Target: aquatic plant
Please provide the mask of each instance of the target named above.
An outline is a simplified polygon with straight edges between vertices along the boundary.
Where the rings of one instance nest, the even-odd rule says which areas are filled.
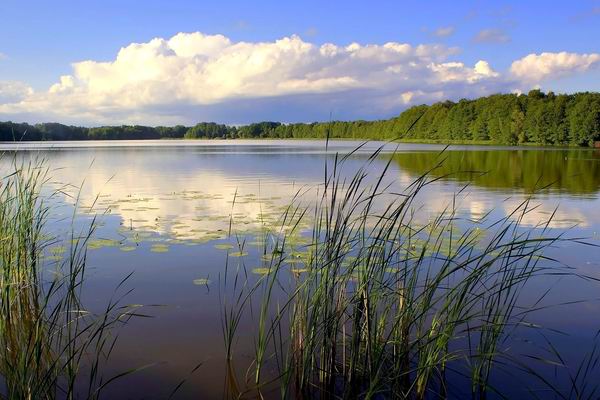
[[[442,178],[434,172],[442,166],[444,156],[401,192],[393,191],[388,171],[393,155],[377,176],[368,174],[381,154],[381,148],[357,171],[344,171],[345,161],[352,155],[336,156],[325,168],[325,177],[320,196],[311,208],[294,201],[280,218],[281,230],[272,229],[263,240],[263,265],[248,272],[242,259],[234,269],[228,259],[221,282],[222,322],[228,365],[227,379],[232,397],[261,396],[279,388],[281,398],[408,398],[415,399],[455,397],[466,385],[472,398],[485,399],[491,394],[502,396],[502,389],[494,385],[493,376],[500,366],[510,365],[520,372],[525,372],[559,398],[592,398],[597,389],[589,380],[593,373],[599,373],[597,350],[590,353],[571,377],[572,386],[566,392],[511,352],[511,341],[518,329],[535,328],[526,321],[529,313],[519,302],[529,280],[545,274],[570,273],[545,255],[545,249],[566,239],[548,229],[553,215],[534,228],[524,228],[520,222],[534,208],[527,198],[505,217],[493,221],[485,214],[474,224],[461,219],[454,200],[436,217],[423,224],[417,220],[420,203],[428,201],[423,194],[425,187]],[[247,365],[246,386],[240,385],[232,366],[236,344],[243,319],[249,319],[251,330],[243,329],[243,336],[254,336],[254,356]],[[571,371],[555,350],[556,360],[530,356],[538,362],[560,365],[563,373]],[[294,238],[310,239],[300,244],[290,245]],[[311,229],[300,228],[309,218]]]
[[[24,164],[13,163],[14,171],[1,179],[0,200],[0,374],[3,384],[1,397],[13,399],[98,398],[106,386],[119,376],[106,379],[100,370],[111,354],[117,337],[112,328],[127,321],[134,313],[135,308],[120,306],[119,287],[104,309],[96,313],[85,309],[80,299],[84,285],[88,244],[94,230],[94,222],[79,235],[72,231],[68,246],[63,247],[60,241],[47,235],[45,224],[51,211],[47,201],[61,191],[43,192],[48,183],[48,172],[41,161]],[[41,257],[46,249],[60,259],[53,259],[45,264]]]

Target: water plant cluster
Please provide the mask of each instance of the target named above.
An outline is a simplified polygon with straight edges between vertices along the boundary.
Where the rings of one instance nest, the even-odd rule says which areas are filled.
[[[254,280],[244,260],[227,258],[227,268],[220,280],[222,296],[222,328],[228,361],[227,388],[231,398],[275,397],[288,398],[396,398],[415,399],[438,398],[501,398],[512,395],[546,398],[594,398],[598,392],[593,377],[600,375],[598,352],[592,347],[579,365],[569,365],[549,342],[544,350],[534,346],[515,350],[527,331],[544,331],[529,320],[530,313],[539,307],[545,294],[527,304],[522,299],[530,281],[545,276],[571,272],[546,255],[546,250],[567,239],[548,228],[553,215],[533,228],[524,228],[520,222],[534,207],[525,199],[511,214],[494,221],[484,214],[476,221],[463,221],[452,201],[445,210],[424,224],[416,221],[424,189],[441,177],[431,173],[443,165],[443,155],[437,164],[401,192],[391,192],[386,167],[380,175],[370,176],[372,157],[357,173],[344,174],[344,156],[326,167],[326,177],[318,201],[311,208],[292,203],[282,218],[282,230],[264,233],[263,264],[257,271],[261,278]],[[253,352],[248,363],[237,352],[237,342],[246,342],[251,335]],[[507,377],[523,386],[515,393],[513,387],[503,387]],[[307,217],[311,228],[299,227]],[[548,375],[547,365],[554,366]]]
[[[99,398],[105,388],[115,377],[105,377],[102,371],[118,336],[112,329],[126,322],[135,312],[136,307],[120,306],[119,288],[103,309],[93,312],[85,308],[81,301],[86,272],[88,242],[93,233],[94,224],[78,233],[73,229],[69,238],[56,238],[49,235],[46,224],[52,209],[47,205],[58,192],[47,193],[43,190],[48,184],[48,170],[40,163],[34,162],[27,164],[15,164],[12,174],[1,178],[0,199],[0,372],[1,380],[0,397],[10,399]]]

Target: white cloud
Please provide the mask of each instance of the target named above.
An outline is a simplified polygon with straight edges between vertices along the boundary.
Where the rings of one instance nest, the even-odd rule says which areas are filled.
[[[47,91],[34,92],[25,84],[0,85],[0,119],[46,120],[90,124],[127,123],[160,124],[191,123],[208,120],[230,123],[242,123],[266,119],[289,121],[326,120],[332,111],[335,118],[346,119],[388,117],[413,104],[485,95],[496,92],[520,89],[522,81],[528,83],[528,65],[514,66],[509,73],[499,73],[485,59],[471,65],[456,60],[458,49],[439,45],[414,45],[394,42],[382,44],[317,45],[293,36],[270,42],[235,42],[222,35],[207,35],[198,32],[178,34],[168,39],[156,38],[144,43],[133,43],[121,49],[113,60],[104,62],[90,60],[73,63],[71,74],[60,77]]]
[[[32,95],[34,90],[26,84],[22,82],[16,81],[0,81],[0,107],[2,103],[11,103],[18,102]]]
[[[484,29],[477,33],[473,39],[474,43],[506,43],[510,41],[510,37],[503,30],[499,29]]]
[[[545,80],[558,78],[580,72],[584,72],[591,68],[596,67],[600,64],[600,54],[596,53],[588,54],[581,54],[564,52],[556,53],[549,53],[545,52],[540,54],[530,54],[520,59],[513,62],[510,68],[510,72],[517,78],[524,81],[536,83]]]

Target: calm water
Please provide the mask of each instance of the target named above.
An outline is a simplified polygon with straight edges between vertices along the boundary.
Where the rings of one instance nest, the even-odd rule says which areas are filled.
[[[1,166],[4,175],[9,172],[12,153],[20,159],[44,158],[50,170],[51,184],[65,193],[53,199],[54,211],[48,229],[59,236],[70,231],[72,210],[77,202],[76,229],[83,229],[97,213],[99,225],[89,250],[90,275],[84,301],[91,307],[101,307],[121,279],[132,271],[125,303],[148,305],[143,312],[154,317],[134,319],[120,331],[120,338],[109,368],[115,372],[148,364],[156,364],[113,385],[110,393],[117,398],[139,398],[140,390],[147,394],[144,398],[164,398],[199,363],[203,364],[178,393],[178,398],[219,398],[223,391],[225,367],[217,281],[224,267],[228,250],[221,246],[232,241],[226,236],[231,219],[238,237],[250,237],[265,224],[274,224],[294,195],[302,192],[301,201],[310,204],[324,179],[324,165],[337,152],[343,155],[356,147],[356,142],[332,142],[327,150],[322,141],[147,141],[143,142],[78,142],[0,145],[5,152]],[[452,147],[441,153],[442,145],[390,145],[370,168],[376,175],[392,156],[389,178],[393,190],[401,190],[417,177],[439,164],[430,174],[440,179],[427,188],[417,209],[418,218],[426,221],[455,201],[464,221],[476,220],[491,211],[491,219],[505,217],[526,198],[532,196],[535,207],[521,222],[533,228],[557,210],[549,228],[555,232],[568,231],[569,236],[584,237],[591,243],[600,244],[600,152],[592,150],[523,149],[500,147]],[[553,307],[534,313],[534,323],[565,332],[552,339],[575,361],[592,344],[591,338],[600,327],[600,286],[592,280],[556,277],[537,282],[524,297],[532,303],[548,286],[553,288],[543,304],[575,303]],[[566,243],[548,252],[581,274],[600,280],[600,251],[592,247]],[[361,167],[378,144],[373,142],[352,155],[344,169],[349,174]],[[258,245],[249,238],[246,256],[232,258],[252,269],[260,265]],[[239,343],[241,363],[250,358],[252,350],[244,345],[253,341],[250,332]],[[61,248],[50,251],[48,261],[60,256]],[[512,394],[526,396],[515,387]]]

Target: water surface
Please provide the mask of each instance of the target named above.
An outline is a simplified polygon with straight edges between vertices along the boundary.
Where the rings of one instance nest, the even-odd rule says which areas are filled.
[[[199,363],[203,364],[178,393],[178,398],[220,398],[223,393],[225,368],[218,285],[229,252],[229,262],[244,263],[251,270],[260,266],[260,243],[255,243],[255,235],[265,226],[274,225],[296,195],[307,206],[316,198],[323,183],[325,162],[331,163],[336,153],[345,154],[356,148],[360,142],[266,141],[119,141],[0,144],[3,174],[9,174],[15,154],[18,160],[45,159],[53,189],[60,188],[62,194],[53,198],[53,213],[48,229],[59,236],[72,230],[71,217],[76,208],[76,229],[83,231],[96,215],[99,226],[90,244],[89,257],[90,274],[84,300],[92,307],[101,307],[124,276],[134,271],[126,286],[134,289],[126,298],[127,303],[147,305],[143,311],[154,318],[133,319],[122,331],[110,367],[113,372],[148,364],[155,365],[112,385],[111,396],[138,398],[141,390],[149,395],[144,398],[164,398]],[[426,188],[416,209],[419,218],[426,221],[454,203],[465,224],[487,215],[490,219],[507,217],[523,200],[531,198],[534,205],[521,222],[532,229],[553,215],[548,228],[600,245],[600,151],[469,146],[452,146],[368,143],[346,161],[344,173],[351,174],[365,164],[372,152],[383,145],[385,149],[369,169],[375,177],[392,157],[388,178],[393,190],[400,191],[425,172],[438,179]],[[535,313],[535,323],[566,332],[556,340],[575,360],[600,326],[599,287],[595,282],[557,276],[531,287],[530,300],[550,286],[554,287],[544,302],[558,304],[585,299],[590,301],[554,307]],[[593,247],[567,243],[549,253],[574,269],[580,274],[600,280],[600,251]],[[241,338],[239,355],[242,364],[252,356],[250,333]],[[238,238],[249,238],[245,246],[246,255],[235,254]],[[48,253],[48,262],[60,258],[60,250]]]

